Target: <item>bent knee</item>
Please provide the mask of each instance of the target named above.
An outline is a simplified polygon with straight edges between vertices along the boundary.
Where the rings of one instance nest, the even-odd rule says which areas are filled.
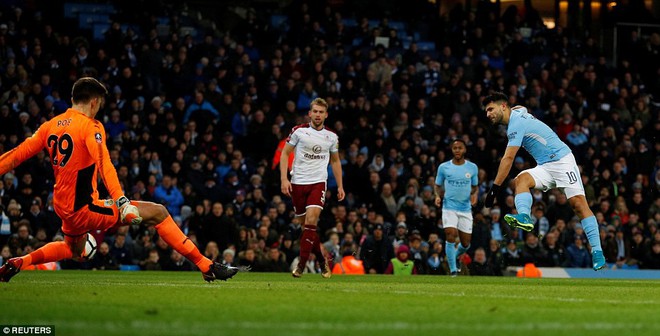
[[[166,207],[161,204],[157,204],[156,206],[157,208],[155,212],[154,219],[157,223],[159,223],[165,220],[169,215],[169,213]]]
[[[516,186],[528,187],[529,188],[534,188],[536,184],[534,178],[528,173],[524,172],[515,177],[514,182]]]

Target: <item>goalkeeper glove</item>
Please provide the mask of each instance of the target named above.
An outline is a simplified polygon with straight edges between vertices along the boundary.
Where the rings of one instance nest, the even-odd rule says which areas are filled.
[[[129,200],[126,196],[122,196],[117,199],[116,203],[120,213],[121,222],[126,225],[139,225],[142,221],[142,217],[140,217],[139,211],[136,206],[131,204]]]
[[[486,197],[484,204],[486,208],[490,208],[493,206],[496,196],[499,194],[501,186],[494,184],[493,184]]]

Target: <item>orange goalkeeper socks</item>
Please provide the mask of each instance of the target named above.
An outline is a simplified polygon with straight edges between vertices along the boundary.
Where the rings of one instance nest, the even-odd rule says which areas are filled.
[[[36,265],[51,262],[55,262],[61,260],[68,259],[72,258],[72,252],[70,248],[65,241],[59,241],[57,242],[52,242],[47,244],[33,252],[27,255],[22,257],[23,263],[21,269],[25,269],[32,265]]]
[[[164,221],[154,226],[158,233],[168,245],[191,261],[204,273],[208,272],[212,261],[201,254],[193,242],[186,236],[183,233],[174,221],[170,215]]]

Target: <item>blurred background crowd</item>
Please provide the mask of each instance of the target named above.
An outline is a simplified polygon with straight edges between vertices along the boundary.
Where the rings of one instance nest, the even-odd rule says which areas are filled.
[[[446,274],[441,210],[434,206],[433,186],[437,165],[452,158],[448,144],[458,137],[468,144],[467,158],[479,166],[479,204],[475,207],[472,247],[462,262],[466,274],[501,275],[506,266],[591,267],[585,234],[561,191],[533,192],[535,232],[510,231],[501,218],[514,207],[512,188],[506,188],[493,209],[482,208],[484,194],[490,187],[506,143],[505,127],[489,125],[480,100],[492,90],[509,94],[511,105],[522,105],[556,131],[575,153],[589,202],[599,222],[605,255],[611,268],[660,269],[660,117],[660,21],[640,0],[621,1],[598,23],[607,26],[633,16],[651,29],[620,29],[621,41],[615,54],[601,46],[604,39],[584,27],[547,25],[529,0],[513,6],[499,1],[457,1],[448,9],[427,1],[390,2],[386,1],[267,1],[250,6],[208,4],[203,1],[139,1],[56,3],[39,4],[15,0],[0,4],[0,154],[10,150],[34,133],[40,124],[69,108],[71,84],[80,76],[93,76],[106,84],[110,92],[100,117],[106,128],[111,158],[128,198],[163,203],[187,235],[213,260],[252,266],[255,271],[287,272],[296,258],[301,225],[293,216],[290,200],[280,194],[277,151],[293,126],[305,122],[310,101],[319,96],[330,103],[327,126],[339,134],[346,201],[336,202],[336,183],[331,176],[319,230],[324,246],[339,260],[349,254],[361,259],[368,273],[384,273],[390,260],[406,249],[419,274]],[[61,239],[60,222],[52,208],[53,172],[46,151],[0,179],[0,200],[3,210],[0,232],[1,262],[30,252],[49,241]],[[171,249],[151,229],[127,227],[115,232],[93,232],[100,246],[95,259],[87,263],[61,262],[61,268],[193,270],[194,266]],[[510,176],[536,164],[521,150]]]

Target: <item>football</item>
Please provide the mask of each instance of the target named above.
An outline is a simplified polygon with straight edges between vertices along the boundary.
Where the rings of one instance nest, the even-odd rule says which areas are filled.
[[[87,260],[91,260],[94,256],[97,250],[97,243],[95,239],[92,235],[88,233],[87,235],[84,252],[83,257],[83,259]]]

